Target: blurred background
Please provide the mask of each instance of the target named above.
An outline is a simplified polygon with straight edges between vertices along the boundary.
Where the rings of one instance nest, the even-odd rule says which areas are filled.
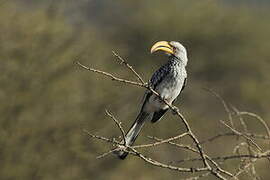
[[[90,140],[82,131],[83,127],[93,133],[110,137],[115,137],[120,135],[114,124],[105,114],[105,109],[109,109],[122,122],[125,129],[129,128],[139,109],[144,90],[113,82],[99,75],[88,72],[75,65],[74,61],[78,60],[85,65],[110,72],[124,78],[135,80],[134,76],[122,66],[115,63],[111,50],[115,51],[123,57],[147,80],[156,69],[166,62],[166,57],[161,55],[150,55],[150,47],[158,40],[177,40],[187,47],[189,60],[187,68],[188,72],[188,81],[187,86],[176,103],[189,122],[196,135],[202,140],[219,133],[228,131],[219,121],[228,119],[221,103],[213,95],[202,89],[206,87],[214,89],[229,103],[241,110],[257,113],[269,123],[270,73],[270,35],[270,3],[266,0],[233,1],[209,0],[202,1],[188,0],[173,0],[169,1],[155,0],[146,1],[106,0],[0,0],[0,102],[0,179],[6,180],[21,179],[64,180],[83,179],[179,179],[188,175],[151,166],[130,155],[124,162],[111,155],[99,160],[95,157],[109,149],[111,145],[95,140]],[[169,112],[159,123],[146,125],[136,144],[152,142],[145,136],[150,135],[167,138],[180,133],[184,130],[183,125]],[[164,162],[194,157],[190,154],[165,145],[142,151],[147,155]],[[238,142],[236,138],[230,137],[205,145],[205,151],[210,155],[232,154],[235,146]],[[263,179],[270,179],[269,164],[264,160],[259,160],[256,165],[258,173]],[[250,117],[247,121],[250,132],[261,134],[265,133],[264,128]],[[223,167],[232,171],[238,167],[239,160],[227,162]],[[264,147],[269,149],[269,142],[263,141]],[[191,164],[176,164],[175,165],[190,167]],[[241,179],[250,179],[245,174]],[[213,176],[205,179],[215,179]]]

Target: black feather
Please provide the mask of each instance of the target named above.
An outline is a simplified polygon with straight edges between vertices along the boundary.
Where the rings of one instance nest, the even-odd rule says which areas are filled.
[[[158,121],[160,118],[161,120],[161,117],[165,114],[168,109],[162,109],[158,111],[153,114],[153,118],[151,120],[152,123],[154,123]]]

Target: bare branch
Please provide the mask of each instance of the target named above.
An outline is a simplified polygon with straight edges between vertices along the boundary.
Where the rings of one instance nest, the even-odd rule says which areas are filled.
[[[115,122],[120,131],[121,132],[124,144],[125,147],[126,145],[125,134],[124,130],[121,125],[121,122],[117,121],[117,119],[111,114],[113,113],[111,113],[107,110],[105,110],[107,115]]]
[[[203,177],[209,176],[211,173],[209,172],[205,173],[204,173],[198,176],[187,178],[182,180],[197,180]]]
[[[76,64],[85,69],[89,71],[91,71],[102,75],[110,78],[111,80],[116,81],[127,84],[143,87],[144,87],[147,85],[140,83],[124,79],[117,77],[107,72],[99,70],[92,68],[89,67],[82,64],[78,61],[77,60]]]
[[[182,134],[181,134],[177,136],[170,138],[160,141],[153,143],[141,145],[133,146],[133,148],[139,148],[152,147],[166,143],[179,139],[189,134],[190,133],[184,133]]]
[[[240,111],[236,108],[237,107],[232,106],[231,105],[232,109],[239,118],[240,123],[242,126],[245,133],[249,132],[248,131],[248,128],[242,116],[240,115],[239,114]]]
[[[270,154],[269,153],[265,153],[263,154],[254,154],[256,155],[248,154],[244,154],[224,156],[213,157],[210,159],[214,160],[218,160],[223,161],[236,159],[247,158],[256,159],[260,159],[269,158],[270,156]],[[184,159],[176,161],[174,161],[174,163],[178,163],[191,162],[203,160],[200,158],[187,158],[189,159]]]
[[[145,84],[144,80],[142,78],[135,70],[132,66],[127,63],[127,61],[120,56],[114,51],[112,51],[113,55],[120,61],[120,64],[124,64],[138,79],[142,84]]]
[[[234,128],[233,117],[232,119],[232,114],[227,104],[223,98],[217,93],[213,90],[208,88],[204,88],[205,90],[211,93],[220,100],[225,110],[228,115],[228,118],[230,123],[233,128]]]
[[[197,150],[188,145],[185,145],[176,143],[169,141],[170,142],[166,142],[169,144],[177,147],[180,148],[190,151],[195,153],[200,154],[199,150]],[[219,171],[229,176],[230,177],[234,176],[233,175],[227,171],[224,170],[215,162],[210,157],[206,155],[206,159],[210,161],[217,169]],[[164,140],[156,137],[154,137],[148,136],[148,138],[161,142],[159,141],[163,141]],[[170,162],[170,164],[172,163],[174,162]],[[202,160],[202,158],[199,159]]]
[[[237,177],[241,174],[246,171],[246,169],[250,167],[251,166],[253,166],[251,165],[257,161],[257,159],[253,159],[252,161],[248,163],[237,172],[236,172],[232,178],[230,179],[237,179]]]
[[[254,113],[248,112],[238,112],[238,115],[247,115],[253,117],[255,117],[258,121],[259,119],[259,121],[264,127],[267,133],[268,137],[270,137],[270,130],[268,126],[264,120],[262,119],[264,118],[262,118],[258,115]]]
[[[227,136],[238,136],[240,135],[233,132],[224,132],[226,133],[221,133],[211,137],[200,142],[202,144],[203,144],[214,141],[220,138]],[[270,140],[270,138],[268,136],[256,134],[248,133],[241,133],[251,138],[262,139],[266,140]]]
[[[210,170],[206,167],[202,168],[183,168],[169,165],[162,163],[159,162],[150,158],[148,158],[133,148],[130,149],[137,155],[135,156],[138,156],[139,157],[146,162],[158,167],[165,168],[178,171],[183,172],[190,172],[192,173],[197,172],[208,171]]]
[[[120,145],[122,144],[114,139],[109,139],[101,136],[95,135],[84,129],[83,128],[83,132],[84,132],[90,136],[90,137],[101,140],[107,142],[114,144],[116,144]]]
[[[113,149],[100,155],[95,158],[100,159],[116,151],[117,151],[117,149]]]
[[[260,151],[262,151],[262,150],[257,143],[254,142],[253,139],[252,139],[244,134],[241,133],[234,129],[228,125],[223,121],[219,121],[223,124],[236,134],[245,138],[249,141]]]

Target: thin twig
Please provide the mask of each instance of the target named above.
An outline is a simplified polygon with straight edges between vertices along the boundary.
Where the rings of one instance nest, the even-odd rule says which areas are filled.
[[[125,59],[124,59],[114,51],[112,51],[113,55],[119,60],[121,64],[124,64],[130,71],[131,69],[131,71],[138,79],[142,84],[145,84],[144,80],[142,78],[135,70],[130,64],[129,65]]]
[[[85,69],[89,71],[91,71],[102,75],[110,78],[111,80],[116,81],[127,84],[143,87],[147,86],[146,85],[141,83],[128,80],[120,78],[115,76],[110,73],[99,70],[92,68],[89,67],[82,64],[78,61],[77,60],[76,64]]]
[[[189,133],[186,132],[186,133],[181,134],[177,136],[175,136],[171,138],[170,138],[160,141],[153,143],[141,145],[133,146],[131,147],[135,148],[139,148],[152,147],[166,143],[168,143],[168,142],[176,140],[181,138],[189,134]]]
[[[233,178],[236,179],[237,179],[237,177],[241,174],[246,171],[247,168],[257,161],[257,159],[253,159],[252,161],[248,163],[237,172],[235,173],[233,177],[230,179],[234,179]]]
[[[258,121],[259,119],[259,121],[264,127],[267,133],[268,137],[270,137],[270,130],[268,126],[264,120],[262,119],[264,118],[262,118],[258,115],[254,113],[248,112],[242,112],[244,111],[240,112],[239,111],[238,115],[246,115],[256,118]]]
[[[111,113],[107,110],[105,110],[106,114],[115,122],[120,131],[121,132],[124,144],[125,147],[126,145],[125,132],[121,125],[121,122],[117,121],[117,119],[111,114],[113,113]]]
[[[269,152],[267,155],[267,153],[265,154],[258,154],[254,155],[250,154],[235,155],[223,156],[213,157],[210,159],[215,160],[219,160],[223,161],[237,159],[245,158],[258,159],[269,158],[270,156]],[[203,160],[200,158],[187,158],[189,159],[184,159],[176,161],[170,162],[173,163],[179,163],[190,162]]]
[[[239,136],[239,135],[233,132],[224,132],[226,133],[221,133],[211,137],[200,142],[201,144],[205,144],[206,143],[211,142],[225,136]],[[256,134],[248,133],[241,133],[251,138],[262,139],[266,140],[270,140],[270,138],[268,136]]]
[[[179,144],[174,142],[168,141],[170,142],[166,142],[169,144],[175,146],[179,148],[183,148],[184,149],[195,153],[200,154],[199,150],[197,150],[188,145]],[[233,175],[227,171],[224,170],[220,167],[219,166],[216,162],[212,160],[212,158],[206,155],[206,159],[210,161],[217,169],[219,171],[229,176],[230,177],[234,176]],[[164,140],[156,137],[153,137],[149,136],[148,138],[158,141],[162,141]],[[170,163],[172,163],[171,161]],[[202,161],[202,158],[201,159]]]
[[[122,144],[114,139],[109,139],[102,136],[95,135],[84,129],[83,128],[83,132],[84,132],[90,136],[90,137],[101,140],[107,142],[114,144],[120,145]]]
[[[223,106],[225,110],[228,115],[228,118],[230,123],[233,128],[234,128],[233,117],[232,119],[232,114],[227,104],[223,98],[217,93],[212,89],[206,88],[202,88],[205,90],[213,94],[213,95],[219,99]]]
[[[242,126],[245,133],[249,132],[248,131],[248,128],[242,116],[242,115],[239,114],[240,111],[235,107],[233,106],[231,106],[233,111],[234,111],[239,118],[240,123]]]
[[[152,159],[145,156],[139,152],[134,148],[132,147],[128,147],[129,151],[126,152],[128,152],[135,156],[137,156],[143,160],[153,165],[158,167],[165,168],[182,172],[198,172],[207,171],[210,169],[206,168],[184,168],[168,165],[157,161]],[[90,137],[98,139],[103,140],[110,143],[121,145],[118,141],[117,144],[115,141],[102,137],[94,135],[85,130],[85,131]],[[113,152],[119,150],[117,149],[113,149],[97,157],[97,158],[101,158],[104,157],[109,154]]]
[[[193,173],[196,172],[209,171],[209,169],[205,167],[201,168],[183,168],[170,165],[165,164],[152,159],[147,157],[140,153],[136,150],[133,148],[131,148],[131,152],[132,150],[135,154],[135,155],[139,157],[146,162],[147,162],[153,165],[158,167],[165,168],[178,171],[183,172],[189,172]]]
[[[96,159],[100,159],[116,151],[117,151],[117,149],[113,149],[100,155],[96,157]]]
[[[248,127],[244,119],[240,113],[240,112],[236,107],[232,107],[232,108],[236,113],[236,114],[239,118],[240,123],[242,126],[245,133],[248,133]],[[250,155],[251,154],[256,154],[253,149],[250,142],[246,139],[247,149]],[[253,166],[254,168],[254,172],[255,170],[254,164],[250,166],[252,167],[248,169],[250,169],[251,170]],[[249,158],[249,162],[252,162],[252,160],[253,159]],[[242,161],[243,161],[243,158],[238,158]]]
[[[257,143],[254,142],[254,140],[244,134],[241,133],[235,129],[226,124],[224,121],[219,121],[232,131],[236,134],[245,138],[249,141],[260,151],[262,151],[262,150]]]
[[[197,180],[203,177],[209,176],[211,173],[209,172],[205,173],[202,174],[197,176],[184,179],[181,180]]]

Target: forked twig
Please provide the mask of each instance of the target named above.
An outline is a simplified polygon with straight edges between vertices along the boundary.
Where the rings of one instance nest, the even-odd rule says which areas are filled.
[[[170,138],[160,141],[153,143],[141,145],[133,146],[133,148],[139,148],[152,147],[166,143],[179,139],[187,135],[188,135],[188,133],[185,133],[181,134],[177,136]]]
[[[220,121],[220,122],[236,134],[243,137],[253,144],[259,151],[263,151],[262,150],[258,144],[254,142],[254,140],[244,134],[243,134],[239,132],[235,129],[234,129],[225,123],[224,121]]]
[[[230,123],[233,128],[234,128],[233,117],[232,119],[232,114],[227,104],[223,98],[217,93],[213,90],[208,88],[205,88],[203,89],[211,93],[217,98],[219,99],[223,106],[225,110],[228,115],[228,118]]]
[[[124,79],[120,78],[115,76],[110,73],[103,71],[92,68],[89,67],[82,64],[78,61],[77,60],[76,64],[85,69],[89,71],[91,71],[95,73],[97,73],[110,78],[113,81],[115,81],[127,84],[143,87],[145,87],[145,84],[140,83]]]
[[[125,145],[126,145],[125,132],[121,125],[121,122],[117,121],[117,119],[111,114],[113,113],[111,113],[107,110],[105,110],[106,114],[115,122],[120,131],[121,132],[124,144]]]
[[[134,69],[129,63],[128,64],[126,60],[125,60],[119,55],[114,51],[112,51],[113,55],[120,61],[120,64],[124,64],[138,79],[142,84],[145,84],[144,80],[142,78]]]
[[[270,130],[266,122],[258,115],[254,113],[248,112],[239,112],[238,115],[246,115],[256,118],[264,127],[267,133],[268,137],[270,137]]]

